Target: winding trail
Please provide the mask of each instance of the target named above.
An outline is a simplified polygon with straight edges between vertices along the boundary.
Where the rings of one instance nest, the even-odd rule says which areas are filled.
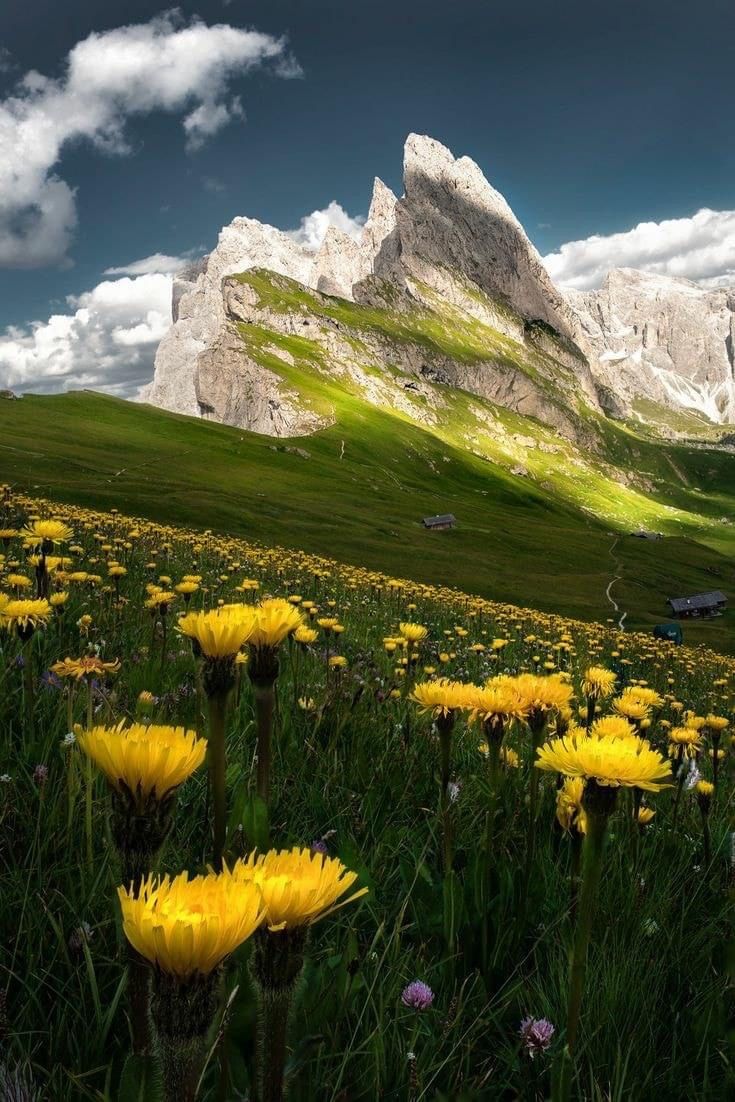
[[[612,596],[612,589],[616,582],[622,579],[622,573],[617,573],[608,584],[606,591],[606,596],[616,613],[620,613],[620,609],[618,604]],[[620,537],[616,536],[608,552],[614,560],[616,570],[621,571],[622,568],[619,560],[615,554],[615,549],[619,541]],[[627,616],[627,612],[623,611],[617,623],[620,629],[624,630],[624,622]]]

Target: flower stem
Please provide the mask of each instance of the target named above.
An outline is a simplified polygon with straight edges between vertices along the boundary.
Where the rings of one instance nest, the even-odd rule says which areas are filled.
[[[208,749],[214,823],[213,838],[213,863],[216,871],[221,870],[226,838],[226,750],[225,739],[227,692],[216,692],[209,696],[209,742]]]
[[[271,755],[271,746],[275,700],[274,682],[259,682],[254,684],[254,694],[257,734],[257,793],[268,806],[270,799]]]
[[[589,779],[583,802],[587,813],[587,830],[583,847],[583,869],[576,930],[571,964],[566,1041],[570,1054],[574,1053],[579,1025],[586,972],[588,950],[600,880],[605,836],[608,819],[612,808],[609,803],[611,794],[614,802],[615,788],[605,790]]]
[[[275,991],[264,990],[263,995],[262,1022],[262,1053],[263,1057],[261,1102],[281,1102],[284,1096],[284,1078],[288,1025],[293,988],[288,988]]]

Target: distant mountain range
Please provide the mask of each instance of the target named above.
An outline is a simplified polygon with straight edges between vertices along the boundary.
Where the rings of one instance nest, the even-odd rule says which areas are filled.
[[[157,350],[154,378],[143,399],[168,410],[200,416],[274,436],[305,435],[333,421],[328,404],[303,400],[298,372],[342,381],[375,405],[398,408],[421,424],[441,416],[441,388],[451,386],[546,424],[578,444],[596,448],[602,417],[641,423],[664,435],[688,436],[704,427],[735,423],[735,288],[710,290],[691,282],[627,269],[612,270],[599,291],[565,291],[557,288],[513,211],[469,157],[458,158],[429,136],[409,135],[404,150],[404,195],[399,199],[377,178],[368,218],[357,241],[332,225],[315,253],[284,232],[249,218],[237,218],[221,231],[215,249],[175,279],[173,295],[173,323]]]

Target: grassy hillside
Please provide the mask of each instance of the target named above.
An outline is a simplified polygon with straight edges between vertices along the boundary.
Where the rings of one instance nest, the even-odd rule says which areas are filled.
[[[735,494],[735,457],[726,453],[690,449],[643,440],[624,428],[607,423],[609,461],[584,461],[559,440],[556,453],[536,448],[524,452],[527,463],[538,465],[525,476],[513,475],[507,464],[517,436],[534,432],[539,443],[555,438],[547,429],[503,410],[493,409],[499,430],[467,447],[465,413],[470,396],[454,391],[441,429],[419,426],[399,413],[368,405],[356,395],[310,377],[308,387],[335,408],[336,424],[313,436],[284,442],[86,392],[0,403],[0,478],[34,494],[102,508],[113,506],[157,519],[240,534],[431,582],[449,584],[493,598],[589,619],[604,619],[613,614],[605,592],[614,575],[622,575],[612,590],[630,626],[647,626],[666,618],[666,596],[716,587],[729,590],[734,534],[719,518],[732,514]],[[732,649],[732,614],[715,621],[686,627],[687,640]],[[429,533],[420,525],[423,515],[452,510],[460,522],[453,532]],[[629,466],[649,481],[649,492],[621,485],[614,475]],[[668,533],[667,539],[647,542],[627,534],[641,524]]]

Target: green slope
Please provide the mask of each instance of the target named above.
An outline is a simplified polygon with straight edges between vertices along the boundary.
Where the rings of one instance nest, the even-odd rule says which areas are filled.
[[[691,450],[642,440],[623,428],[610,426],[609,454],[622,464],[632,462],[653,481],[650,495],[624,487],[606,476],[603,463],[573,466],[571,453],[531,453],[548,468],[546,479],[514,476],[507,468],[507,456],[491,458],[498,441],[488,439],[483,455],[468,451],[463,429],[469,396],[454,391],[441,429],[423,427],[396,413],[369,405],[347,389],[304,375],[290,380],[305,387],[313,399],[332,403],[337,423],[313,436],[282,441],[86,392],[0,403],[0,478],[35,494],[203,528],[209,527],[316,552],[420,580],[448,584],[496,598],[582,618],[606,619],[612,611],[604,592],[615,573],[623,574],[613,591],[631,626],[647,626],[666,617],[666,596],[716,587],[728,590],[734,537],[717,519],[733,507],[735,462],[727,453]],[[687,640],[732,650],[732,615],[685,629]],[[460,522],[453,532],[429,533],[420,526],[423,515],[452,510]],[[543,441],[548,430],[506,411],[494,410],[506,433],[532,431]],[[649,542],[627,536],[632,520],[657,522],[671,537]]]

